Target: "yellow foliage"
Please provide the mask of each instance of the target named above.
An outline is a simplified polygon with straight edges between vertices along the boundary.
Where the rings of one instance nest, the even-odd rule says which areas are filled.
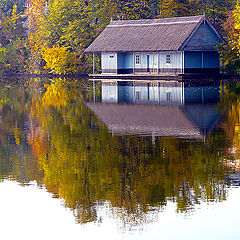
[[[14,129],[15,141],[18,146],[20,143],[20,133],[19,128],[15,127]]]
[[[30,69],[29,67],[30,72],[37,73],[39,72],[39,67],[41,60],[41,53],[42,49],[48,42],[44,33],[43,29],[44,23],[46,20],[46,1],[44,0],[29,0],[28,2],[28,6],[25,12],[25,13],[28,17],[28,25],[29,29],[28,38],[28,42],[29,48],[31,52],[31,55],[29,59],[30,61]]]
[[[239,42],[240,38],[240,6],[236,6],[234,12],[233,10],[234,24],[234,31],[232,31],[230,38],[230,43],[232,47],[233,50],[237,50],[238,54],[240,54],[240,40]]]
[[[75,53],[70,53],[67,49],[66,47],[55,46],[51,48],[45,48],[43,51],[42,57],[46,62],[45,69],[51,69],[52,71],[53,72],[58,74],[75,73],[77,69],[76,68],[77,58]]]

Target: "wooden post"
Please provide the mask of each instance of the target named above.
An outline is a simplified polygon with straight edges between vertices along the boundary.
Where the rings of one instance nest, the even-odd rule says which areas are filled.
[[[93,80],[93,92],[94,100],[93,98],[94,102],[96,101],[95,92],[95,80]]]
[[[93,74],[95,74],[95,54],[93,52]]]
[[[135,74],[135,54],[133,52],[133,74]]]
[[[181,104],[183,107],[184,103],[184,82],[182,82],[181,85]]]
[[[184,60],[185,62],[184,55],[184,51],[182,51],[182,74],[184,74],[185,67]]]
[[[181,74],[183,74],[183,51],[181,51],[181,64],[182,62],[181,67]]]
[[[152,57],[153,60],[152,69],[153,75],[155,70],[154,69],[154,62],[155,58],[154,60],[154,54],[152,54],[153,58]]]

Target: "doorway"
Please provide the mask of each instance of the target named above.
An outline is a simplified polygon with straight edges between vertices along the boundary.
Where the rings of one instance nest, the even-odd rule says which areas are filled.
[[[147,55],[147,72],[150,72],[150,69],[149,64],[150,66],[149,59],[149,55]]]
[[[158,55],[156,54],[152,54],[152,71],[153,73],[157,73],[158,69],[158,64],[157,66],[158,62]]]

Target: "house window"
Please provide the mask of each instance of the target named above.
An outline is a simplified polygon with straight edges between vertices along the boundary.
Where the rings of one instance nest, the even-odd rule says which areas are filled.
[[[140,55],[138,54],[139,55],[135,55],[135,64],[138,64],[139,66],[140,62]]]
[[[167,102],[171,102],[172,100],[171,92],[167,92]]]
[[[168,54],[166,56],[166,64],[171,64],[171,56],[172,55]]]
[[[140,99],[140,91],[136,91],[136,100],[139,101]]]

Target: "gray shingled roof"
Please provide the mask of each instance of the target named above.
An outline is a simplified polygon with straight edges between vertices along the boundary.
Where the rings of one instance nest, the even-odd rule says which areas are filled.
[[[128,20],[114,21],[109,24],[104,30],[93,42],[85,51],[90,53],[99,52],[138,52],[147,51],[151,52],[160,51],[175,51],[179,50],[182,45],[188,38],[191,34],[199,25],[205,17],[201,15],[202,16],[181,17],[173,18],[157,19],[135,20]]]

